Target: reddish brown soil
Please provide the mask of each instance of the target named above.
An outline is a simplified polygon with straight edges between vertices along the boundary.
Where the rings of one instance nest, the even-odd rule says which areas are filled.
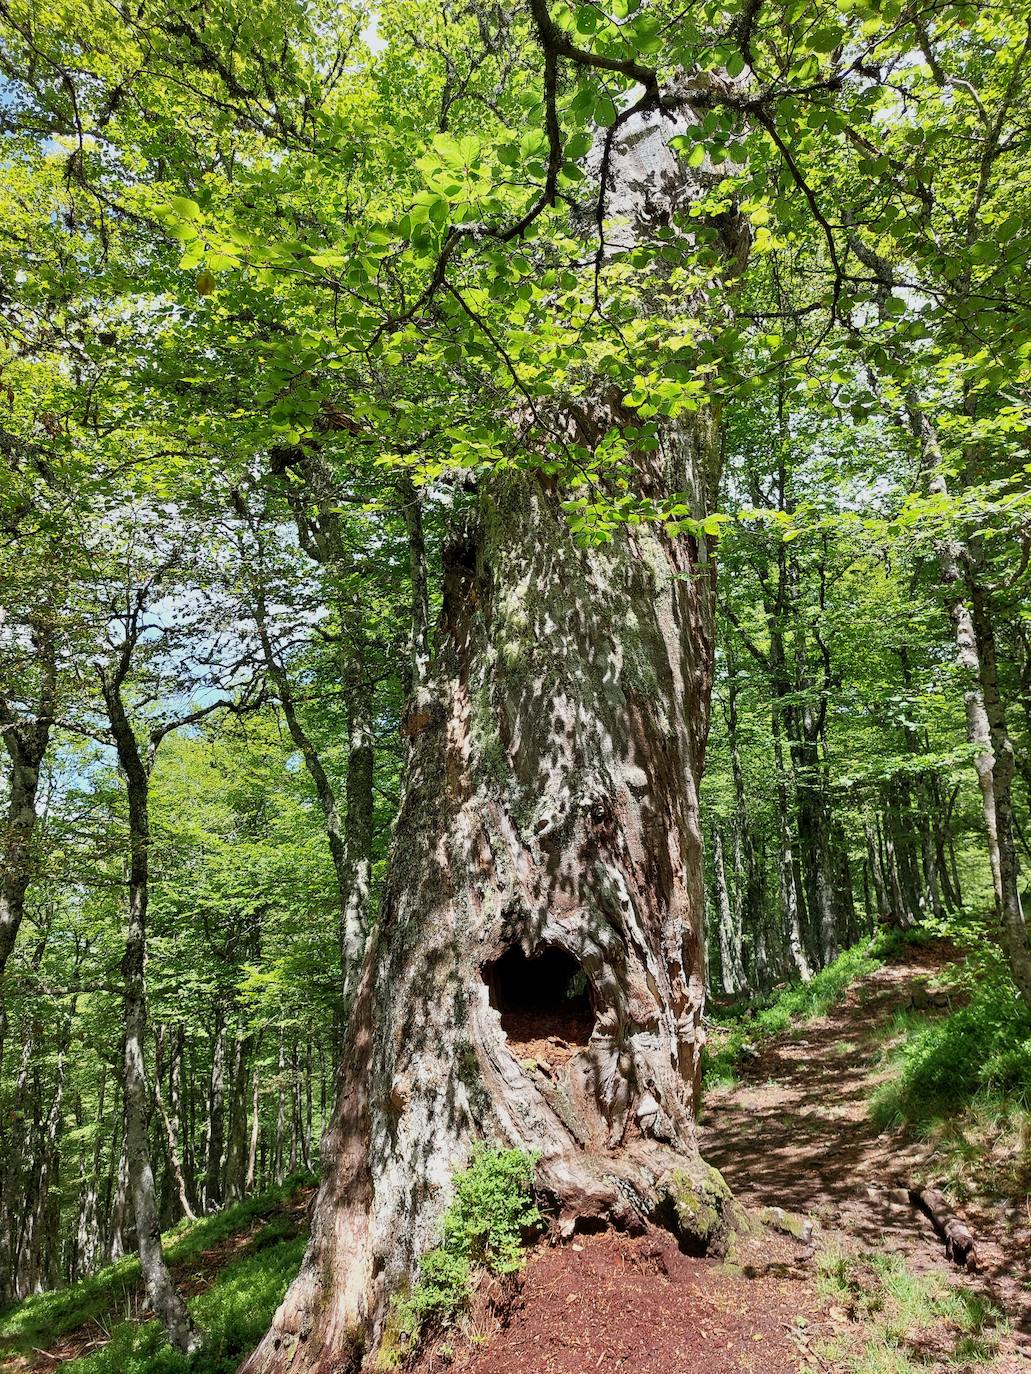
[[[703,1370],[707,1374],[796,1374],[810,1343],[818,1341],[828,1323],[799,1258],[800,1248],[793,1241],[765,1238],[746,1241],[735,1273],[719,1262],[686,1258],[665,1232],[636,1238],[609,1232],[581,1237],[570,1245],[544,1246],[530,1262],[504,1326],[480,1310],[472,1321],[472,1346],[463,1340],[454,1361],[447,1347],[427,1353],[414,1374],[450,1369],[455,1374],[668,1374]]]
[[[556,1067],[563,1065],[582,1047],[587,1044],[593,1028],[594,1018],[590,1010],[570,1011],[561,1008],[539,1011],[502,1012],[501,1025],[507,1036],[513,1053],[522,1061],[532,1061],[539,1066]]]

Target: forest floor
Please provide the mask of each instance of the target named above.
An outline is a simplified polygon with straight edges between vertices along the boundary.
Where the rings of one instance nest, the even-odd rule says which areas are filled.
[[[913,1006],[926,1006],[927,989],[956,956],[946,944],[909,947],[852,987],[827,1013],[759,1044],[733,1084],[709,1089],[700,1137],[703,1156],[719,1168],[752,1215],[780,1207],[814,1222],[809,1242],[765,1228],[737,1240],[728,1261],[688,1258],[657,1233],[637,1240],[609,1232],[579,1237],[572,1245],[541,1247],[529,1260],[513,1300],[502,1303],[480,1294],[462,1341],[444,1343],[422,1357],[417,1374],[449,1369],[456,1374],[662,1374],[703,1370],[708,1374],[964,1374],[1031,1374],[1031,1216],[1011,1200],[973,1199],[960,1210],[976,1235],[980,1272],[970,1275],[949,1262],[930,1222],[911,1205],[904,1183],[935,1184],[940,1176],[933,1143],[907,1138],[900,1127],[881,1131],[871,1117],[871,1100],[887,1074],[893,1017]]]
[[[892,1046],[906,1035],[906,1015],[944,1015],[936,982],[947,982],[955,951],[935,944],[905,948],[848,988],[824,1014],[757,1041],[736,1068],[737,1080],[709,1089],[700,1134],[703,1155],[720,1169],[754,1219],[768,1208],[786,1208],[800,1236],[762,1225],[736,1239],[727,1260],[685,1257],[665,1232],[632,1237],[610,1231],[578,1236],[569,1244],[537,1246],[515,1278],[482,1277],[464,1322],[422,1354],[412,1374],[775,1374],[1031,1374],[1031,1213],[1028,1202],[972,1190],[960,1210],[976,1235],[980,1271],[969,1275],[949,1262],[932,1226],[911,1204],[904,1184],[948,1182],[954,1162],[940,1134],[914,1139],[897,1126],[880,1129],[872,1105],[892,1071]],[[199,1363],[172,1358],[147,1310],[135,1260],[128,1259],[71,1288],[28,1300],[0,1316],[0,1368],[12,1374],[122,1374],[125,1370],[183,1374],[230,1374],[260,1335],[300,1259],[312,1189],[294,1184],[187,1227],[171,1241],[173,1271],[210,1337]]]
[[[824,1246],[898,1257],[912,1274],[938,1274],[956,1289],[1005,1312],[1009,1325],[995,1368],[1031,1371],[1031,1216],[1026,1199],[973,1197],[958,1208],[977,1239],[978,1273],[967,1275],[949,1262],[929,1220],[911,1205],[907,1185],[932,1186],[948,1171],[935,1139],[913,1139],[901,1127],[881,1131],[869,1111],[877,1088],[892,1073],[884,1052],[895,1013],[926,1004],[926,987],[946,971],[953,953],[947,945],[912,946],[856,985],[828,1013],[760,1046],[736,1084],[709,1091],[700,1139],[704,1157],[721,1170],[739,1200],[750,1209],[779,1205],[819,1221]],[[962,1367],[946,1361],[942,1368]]]

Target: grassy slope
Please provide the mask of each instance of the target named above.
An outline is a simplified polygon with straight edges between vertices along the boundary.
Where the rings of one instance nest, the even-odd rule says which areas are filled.
[[[913,1134],[932,1139],[950,1186],[960,1201],[975,1195],[1017,1198],[1031,1194],[1031,1015],[1019,999],[992,941],[972,943],[966,961],[952,970],[948,979],[951,1006],[947,1013],[901,1010],[884,1032],[883,1066],[887,1076],[871,1102],[871,1117],[882,1130],[900,1124]]]
[[[302,1181],[296,1180],[193,1224],[183,1223],[165,1237],[168,1255],[179,1279],[217,1263],[221,1246],[227,1261],[214,1271],[203,1291],[189,1300],[192,1312],[207,1334],[205,1350],[191,1361],[174,1353],[164,1343],[160,1326],[154,1321],[141,1322],[135,1315],[140,1299],[138,1261],[129,1257],[70,1287],[30,1298],[0,1314],[0,1359],[54,1348],[88,1323],[88,1338],[109,1336],[107,1343],[62,1366],[72,1374],[219,1374],[230,1374],[262,1335],[300,1263],[305,1243],[296,1202]],[[225,1244],[239,1237],[238,1249]]]

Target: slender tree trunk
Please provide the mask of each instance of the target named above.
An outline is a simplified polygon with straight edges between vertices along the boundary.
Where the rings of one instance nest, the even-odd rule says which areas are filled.
[[[353,637],[349,653],[341,668],[348,721],[348,758],[346,788],[346,841],[344,859],[341,947],[348,972],[344,990],[345,1007],[349,1003],[355,987],[371,919],[374,824],[374,766],[373,695],[364,653],[364,634]]]
[[[284,1033],[280,1028],[276,1078],[277,1104],[273,1165],[275,1181],[278,1184],[282,1183],[284,1176],[285,1109],[285,1064]]]
[[[732,649],[728,646],[727,724],[735,802],[735,866],[738,878],[737,921],[742,944],[750,941],[752,978],[760,987],[769,983],[769,955],[767,947],[766,915],[761,867],[758,863],[740,754],[737,706],[738,689]],[[740,963],[741,988],[747,986],[749,969],[742,956]]]
[[[78,1215],[76,1247],[76,1272],[71,1276],[73,1280],[90,1275],[98,1268],[102,1249],[102,1241],[98,1212],[98,1180],[101,1174],[102,1145],[105,1132],[105,1101],[107,1082],[107,1068],[102,1064],[97,1087],[97,1102],[91,1168],[85,1165],[85,1154]]]
[[[148,774],[121,698],[121,682],[105,670],[101,677],[107,711],[127,789],[130,834],[129,903],[126,945],[122,963],[125,1035],[123,1073],[126,1147],[129,1181],[136,1226],[137,1246],[148,1298],[173,1348],[181,1353],[192,1353],[200,1348],[200,1334],[174,1284],[162,1249],[153,1171],[148,1144],[148,1126],[152,1097],[147,1085],[145,1057],[147,1011],[145,986],[146,926],[149,886],[149,855]]]
[[[253,585],[253,612],[263,657],[292,739],[300,751],[320,803],[336,880],[343,1003],[346,1008],[353,994],[370,921],[374,795],[374,749],[372,693],[364,661],[364,631],[358,621],[360,612],[346,597],[338,597],[341,622],[339,633],[347,649],[341,651],[341,672],[348,723],[348,761],[345,804],[347,822],[341,811],[336,790],[311,735],[300,717],[288,671],[277,655],[272,641],[261,566]],[[295,504],[295,514],[302,545],[311,557],[338,570],[344,559],[342,538],[332,501],[332,480],[324,464],[310,457],[302,466],[307,482],[317,491],[323,518],[312,523],[305,504]],[[235,506],[242,518],[248,519],[257,540],[259,563],[264,550],[260,528],[238,495]]]
[[[4,1150],[0,1162],[0,1296],[4,1301],[18,1295],[18,1251],[25,1210],[33,1205],[32,1189],[29,1179],[29,1167],[33,1151],[32,1135],[38,1128],[40,1115],[37,1052],[42,1032],[41,1024],[35,1018],[30,1021],[21,1046],[21,1054],[8,1111],[9,1120],[3,1141]],[[39,972],[50,938],[50,917],[48,913],[39,932],[29,963],[32,972]],[[4,1009],[1,1020],[6,1032],[6,1013]]]
[[[28,1290],[24,1289],[21,1268],[26,1214],[31,1208],[34,1198],[31,1184],[32,1138],[35,1130],[38,1107],[32,1070],[38,1042],[39,1025],[33,1024],[25,1038],[14,1088],[12,1116],[16,1124],[9,1143],[9,1155],[5,1161],[3,1198],[5,1227],[3,1258],[6,1292],[9,1297],[23,1298]]]
[[[796,859],[792,843],[792,821],[781,734],[780,718],[776,701],[773,706],[772,724],[777,782],[777,815],[779,850],[778,869],[780,895],[788,953],[792,964],[802,980],[807,981],[813,977],[813,970],[807,955],[803,933],[801,890]]]
[[[741,937],[740,920],[733,908],[725,867],[723,847],[719,827],[712,826],[714,900],[717,916],[721,979],[724,992],[729,995],[739,992],[745,984],[741,958]]]
[[[207,1213],[218,1209],[222,1202],[222,1161],[225,1139],[226,1027],[220,998],[216,1008],[207,1107],[207,1142],[203,1200],[203,1210]]]
[[[32,625],[31,634],[39,666],[41,683],[38,715],[20,718],[0,695],[0,735],[10,760],[8,803],[0,851],[0,985],[24,915],[25,900],[32,874],[32,841],[37,819],[36,806],[40,769],[49,744],[57,688],[56,649],[52,630],[42,622]]]
[[[234,1058],[229,1117],[230,1125],[225,1168],[225,1198],[228,1203],[240,1201],[245,1195],[248,1160],[248,1106],[250,1098],[250,1079],[257,1074],[252,1068],[251,1061],[254,1041],[253,1036],[244,1036],[237,1041]]]
[[[110,1228],[107,1251],[109,1261],[115,1261],[127,1253],[127,1211],[129,1200],[129,1167],[127,1143],[124,1126],[124,1101],[122,1107],[122,1128],[115,1155],[115,1143],[112,1144],[112,1174],[110,1186]]]
[[[258,1046],[255,1047],[255,1063],[252,1075],[252,1091],[249,1139],[246,1171],[244,1181],[244,1194],[249,1194],[255,1186],[261,1121],[260,1116],[260,1074],[257,1060]]]
[[[35,1144],[33,1166],[30,1172],[31,1185],[27,1194],[16,1264],[16,1288],[19,1298],[43,1291],[54,1279],[55,1258],[52,1247],[54,1243],[52,1190],[59,1190],[59,1148],[67,1065],[67,1055],[75,1009],[73,1004],[63,1017],[57,1041],[57,1064],[52,1100],[45,1118],[40,1121]]]
[[[1031,1007],[1031,951],[1019,888],[1019,861],[1016,849],[1012,791],[1015,774],[1015,757],[999,685],[993,611],[988,591],[975,577],[970,578],[972,617],[977,643],[979,677],[993,760],[997,873],[996,895],[1000,910],[1003,943],[1014,980],[1026,1003]]]
[[[939,573],[947,594],[955,637],[957,662],[963,677],[968,742],[975,748],[974,763],[980,787],[987,843],[1002,937],[1012,977],[1024,1001],[1031,1007],[1031,948],[1020,902],[1016,853],[1013,841],[1011,793],[1013,754],[1004,711],[998,691],[993,628],[987,595],[977,578],[977,558],[970,548],[945,538],[937,546]],[[931,494],[948,495],[938,436],[913,395],[908,400],[909,423],[920,446],[921,462]],[[964,598],[964,579],[968,585],[972,606]]]
[[[195,1220],[196,1216],[192,1207],[179,1149],[177,1118],[175,1111],[166,1107],[161,1093],[159,1079],[155,1085],[155,1101],[164,1129],[169,1169],[175,1188],[181,1214],[190,1220]]]
[[[416,713],[424,708],[423,694],[429,680],[431,659],[430,646],[430,618],[428,561],[422,515],[422,500],[421,493],[409,476],[404,476],[399,480],[398,488],[408,539],[410,586],[409,673],[409,694]]]

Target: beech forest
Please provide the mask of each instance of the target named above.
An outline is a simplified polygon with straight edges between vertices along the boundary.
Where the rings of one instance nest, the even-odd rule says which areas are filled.
[[[29,1374],[1019,1374],[1031,1365],[1031,4],[1016,0],[0,0],[0,1370]]]

